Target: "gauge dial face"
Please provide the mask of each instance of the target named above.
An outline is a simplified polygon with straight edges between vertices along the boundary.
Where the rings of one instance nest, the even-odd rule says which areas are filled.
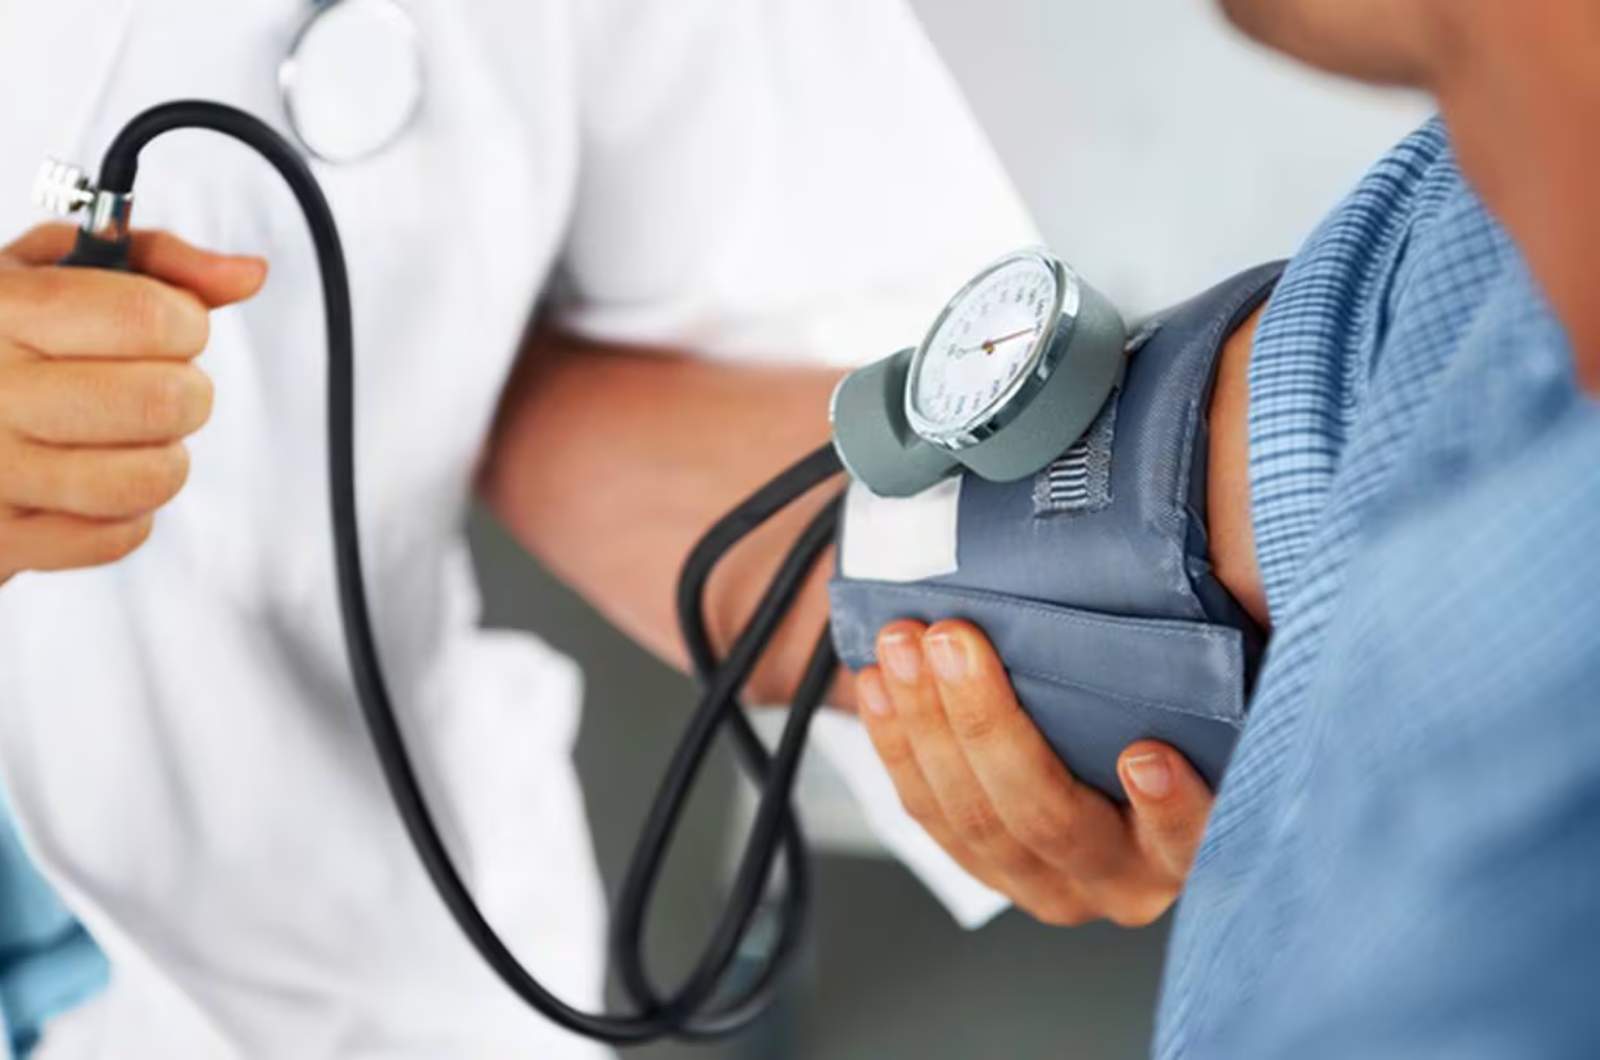
[[[930,437],[954,435],[990,417],[1016,393],[1022,380],[1038,362],[1041,348],[1049,339],[1062,307],[1063,274],[1053,260],[1042,254],[1028,252],[1005,259],[978,276],[947,307],[916,357],[908,394],[908,408],[918,432]]]

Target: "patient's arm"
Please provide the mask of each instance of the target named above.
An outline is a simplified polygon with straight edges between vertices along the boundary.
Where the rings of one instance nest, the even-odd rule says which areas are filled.
[[[1207,529],[1214,574],[1264,630],[1271,626],[1256,554],[1250,505],[1248,411],[1248,372],[1251,349],[1264,305],[1233,334],[1223,349],[1209,412],[1209,447]]]

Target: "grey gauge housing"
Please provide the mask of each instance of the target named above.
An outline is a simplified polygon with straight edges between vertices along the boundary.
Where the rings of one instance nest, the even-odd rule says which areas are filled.
[[[1013,481],[1037,472],[1063,453],[1087,430],[1122,376],[1127,335],[1121,317],[1107,300],[1047,250],[1032,248],[1010,254],[982,270],[947,303],[919,346],[853,372],[836,389],[831,410],[836,448],[849,472],[881,496],[911,496],[963,467],[992,482]],[[963,313],[991,277],[1020,266],[1042,267],[1053,280],[1048,316],[1023,357],[1022,369],[967,415],[941,421],[927,415],[917,401],[919,383],[929,370],[934,346],[955,314]]]

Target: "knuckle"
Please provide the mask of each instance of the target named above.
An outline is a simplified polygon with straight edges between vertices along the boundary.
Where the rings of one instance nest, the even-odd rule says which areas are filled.
[[[69,503],[86,492],[90,487],[76,462],[42,459],[19,456],[13,467],[11,478],[17,489],[23,493],[46,499],[65,498]]]
[[[1065,897],[1053,897],[1033,902],[1022,906],[1025,912],[1045,926],[1072,928],[1082,926],[1094,919],[1080,902],[1074,899]]]
[[[1039,802],[1018,809],[1014,825],[1015,832],[1019,841],[1048,860],[1055,861],[1063,860],[1076,852],[1078,845],[1072,821],[1064,815]]]
[[[140,395],[138,414],[140,425],[145,431],[156,434],[171,432],[176,433],[182,418],[187,389],[180,375],[175,371],[157,371],[151,373]]]
[[[154,521],[147,516],[142,518],[104,528],[93,536],[85,551],[84,561],[88,565],[98,566],[116,562],[126,557],[143,545],[150,535]]]
[[[0,433],[0,495],[9,495],[13,489],[25,481],[31,470],[23,456],[21,447],[12,443],[12,439],[4,433]],[[4,502],[0,500],[0,515],[5,512]]]
[[[31,314],[38,318],[62,312],[70,308],[76,288],[77,277],[71,275],[70,270],[58,269],[25,269],[12,274],[6,278],[8,282],[16,285],[15,292]]]
[[[1151,925],[1162,917],[1176,898],[1176,890],[1162,890],[1134,898],[1113,903],[1106,911],[1106,919],[1119,927],[1128,928],[1142,928]]]
[[[912,765],[914,760],[914,753],[909,742],[902,740],[897,741],[884,741],[877,746],[878,755],[883,764],[892,772],[899,771]]]
[[[989,863],[1008,878],[1018,881],[1027,881],[1035,887],[1055,882],[1051,870],[1032,853],[1008,838],[1008,837],[993,839],[982,850]]]
[[[187,393],[185,408],[186,420],[183,425],[185,434],[196,431],[209,420],[214,404],[214,385],[211,379],[206,373],[191,365],[183,365],[180,374],[184,377]]]
[[[948,815],[952,827],[968,844],[981,847],[990,845],[1005,834],[1005,827],[995,810],[986,802],[974,800],[960,803],[951,808]]]
[[[1197,846],[1203,829],[1203,823],[1198,826],[1192,821],[1184,817],[1174,816],[1152,823],[1151,830],[1156,843],[1164,852],[1176,857],[1185,851],[1189,851],[1191,857],[1193,848]]]
[[[181,446],[175,445],[166,447],[141,455],[124,474],[118,488],[119,508],[130,513],[140,513],[150,511],[167,503],[183,488],[188,474],[188,452]]]
[[[982,744],[991,742],[999,733],[1001,728],[1001,719],[995,711],[974,707],[961,709],[949,710],[947,716],[953,735],[961,742],[968,744]]]
[[[190,295],[185,294],[174,301],[178,307],[175,346],[175,351],[186,357],[198,356],[208,346],[210,333],[210,315],[197,299]]]
[[[62,254],[66,251],[54,249],[69,245],[76,230],[75,226],[60,222],[47,222],[33,225],[23,234],[0,250],[0,258],[10,264],[29,265],[47,257],[53,252]]]
[[[75,233],[76,229],[72,224],[61,221],[44,221],[31,226],[17,243],[26,243],[45,239],[54,236],[65,238]]]
[[[187,484],[191,466],[189,449],[181,444],[174,444],[163,450],[162,457],[167,483],[169,498],[177,494]]]
[[[1144,846],[1161,860],[1176,866],[1182,866],[1185,871],[1201,841],[1205,823],[1203,819],[1196,821],[1189,817],[1175,814],[1158,818],[1140,817],[1138,824]]]
[[[1124,851],[1101,844],[1080,842],[1074,845],[1067,854],[1062,855],[1062,860],[1070,860],[1075,877],[1083,884],[1093,886],[1114,885],[1127,866]]]
[[[107,302],[107,310],[116,326],[128,334],[140,336],[153,348],[163,348],[168,341],[169,321],[165,296],[153,282],[142,282],[128,285]]]
[[[33,365],[17,362],[0,364],[0,422],[21,433],[20,429],[27,423],[36,398],[30,391],[30,384],[35,377]],[[4,344],[0,342],[0,353],[4,352]]]
[[[42,222],[33,225],[24,232],[20,237],[8,244],[0,252],[6,256],[12,256],[17,248],[50,235],[52,230],[67,227],[59,222]]]
[[[175,437],[190,433],[204,423],[209,414],[212,398],[210,381],[204,374],[188,365],[154,366],[141,393],[137,413],[141,429],[153,435]]]
[[[937,808],[932,800],[924,796],[899,791],[899,801],[906,815],[919,824],[925,827],[939,819],[939,814]]]
[[[151,229],[142,234],[143,249],[146,260],[168,257],[179,250],[183,245],[176,235],[168,229]]]
[[[1121,910],[1111,913],[1105,918],[1116,926],[1125,929],[1137,929],[1146,927],[1155,922],[1159,918],[1159,914],[1152,915],[1139,911],[1132,912]]]
[[[112,311],[116,324],[131,334],[140,336],[148,348],[157,353],[191,357],[204,349],[209,336],[209,318],[197,300],[183,292],[168,288],[154,280],[129,285],[114,301]]]

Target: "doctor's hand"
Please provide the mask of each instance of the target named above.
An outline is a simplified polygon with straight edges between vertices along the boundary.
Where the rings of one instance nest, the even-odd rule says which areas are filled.
[[[197,249],[165,233],[145,232],[134,235],[131,262],[140,275],[53,266],[71,250],[75,230],[62,224],[38,227],[0,251],[0,583],[19,571],[88,567],[118,560],[141,545],[150,532],[154,512],[180,492],[188,474],[188,454],[181,441],[207,422],[212,401],[211,382],[192,362],[208,341],[208,310],[251,297],[263,285],[267,266],[261,259],[218,255]]]
[[[1213,798],[1205,783],[1180,754],[1166,745],[1144,740],[1125,749],[1117,768],[1131,804],[1124,808],[1073,778],[1017,702],[1002,663],[982,633],[969,623],[949,621],[929,626],[903,620],[885,627],[876,643],[879,665],[862,670],[856,682],[862,720],[908,811],[961,866],[1041,921],[1068,927],[1103,918],[1125,926],[1142,926],[1160,918],[1179,893],[1204,829]]]

